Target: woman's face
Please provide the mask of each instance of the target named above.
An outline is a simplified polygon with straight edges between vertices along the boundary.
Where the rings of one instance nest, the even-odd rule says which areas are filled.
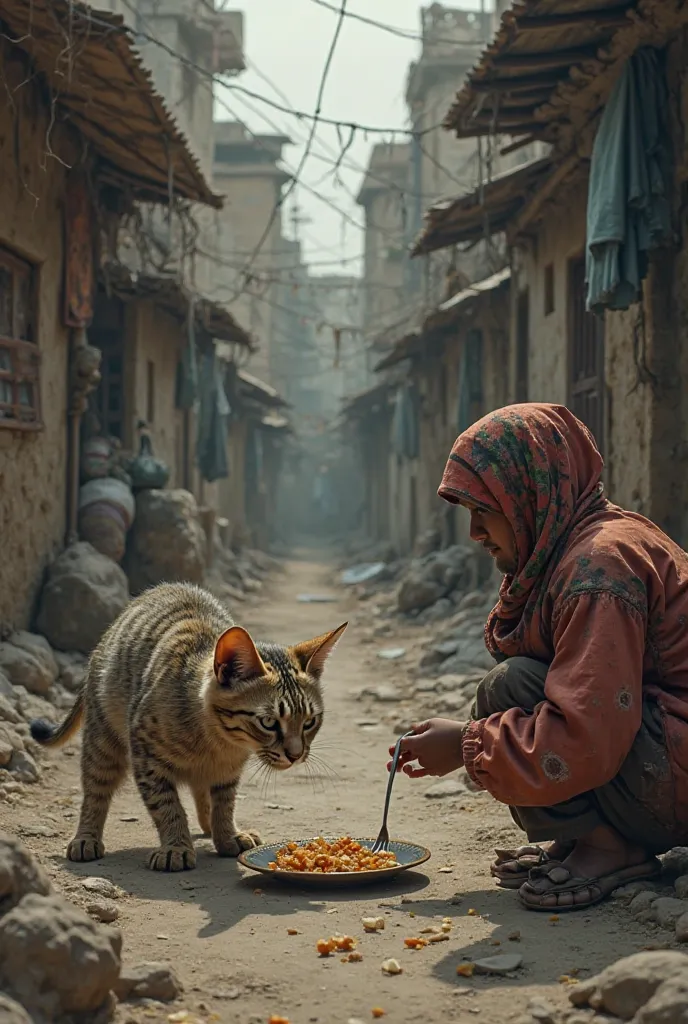
[[[515,575],[518,570],[518,559],[516,539],[510,523],[502,513],[487,510],[465,503],[470,515],[470,536],[473,541],[480,544],[491,554],[499,571],[506,575]]]

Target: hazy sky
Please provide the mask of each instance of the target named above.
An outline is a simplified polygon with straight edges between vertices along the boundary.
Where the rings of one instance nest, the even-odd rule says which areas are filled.
[[[319,6],[312,0],[233,0],[227,6],[244,8],[244,45],[248,68],[235,83],[296,109],[313,112],[323,68],[337,22],[337,13]],[[420,52],[420,40],[402,38],[347,17],[341,31],[322,106],[322,115],[350,122],[400,130],[407,126],[404,92],[408,65]],[[363,213],[352,197],[358,191],[372,142],[393,139],[392,133],[367,137],[358,131],[340,172],[341,186],[333,181],[333,163],[341,148],[335,127],[320,126],[301,180],[327,202],[322,201],[301,185],[295,192],[302,216],[310,219],[298,228],[314,273],[358,271],[363,236],[360,228],[344,220],[341,211],[361,226]],[[217,116],[221,119],[240,118],[254,133],[281,131],[297,143],[284,151],[289,170],[298,166],[310,125],[231,89],[217,91]],[[348,0],[347,9],[419,36],[421,4],[414,0]],[[451,6],[478,9],[480,0],[453,0]],[[293,196],[288,202],[287,217],[293,213]],[[348,131],[343,129],[343,141],[348,141]],[[328,0],[337,8],[339,0]]]

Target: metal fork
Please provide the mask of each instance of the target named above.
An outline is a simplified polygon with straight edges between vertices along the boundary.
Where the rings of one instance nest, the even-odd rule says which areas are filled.
[[[389,775],[385,801],[382,826],[375,842],[372,848],[372,853],[387,852],[389,847],[389,835],[387,827],[387,821],[391,795],[393,785],[401,752],[401,746],[402,740],[416,733],[412,730],[399,737],[396,743]]]

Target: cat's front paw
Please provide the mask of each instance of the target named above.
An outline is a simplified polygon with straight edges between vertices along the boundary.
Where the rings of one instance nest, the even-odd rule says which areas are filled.
[[[224,857],[237,857],[244,851],[252,849],[263,844],[260,835],[253,830],[238,832],[229,837],[221,839],[215,839],[214,842],[218,855]]]
[[[104,856],[105,851],[104,844],[92,835],[81,835],[77,834],[68,846],[66,855],[68,860],[74,862],[89,862],[100,859]]]
[[[196,866],[196,854],[193,848],[179,845],[163,846],[152,852],[148,860],[148,868],[155,871],[170,872],[177,872],[185,870],[193,870]]]

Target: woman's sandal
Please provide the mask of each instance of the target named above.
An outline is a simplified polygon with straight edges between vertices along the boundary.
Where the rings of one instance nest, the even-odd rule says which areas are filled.
[[[603,901],[615,890],[630,882],[649,880],[661,873],[661,864],[655,857],[644,863],[594,878],[582,878],[574,876],[561,862],[550,860],[531,869],[528,880],[519,888],[519,895],[522,903],[529,910],[554,913],[585,909]],[[587,893],[587,898],[575,902],[576,897]],[[554,896],[555,902],[542,902]],[[566,902],[559,900],[563,896]]]
[[[491,873],[497,880],[498,887],[517,891],[528,880],[530,871],[551,861],[548,851],[537,845],[526,845],[512,850],[498,849],[494,850],[497,858],[492,864],[490,869]],[[570,850],[567,845],[557,851],[559,856],[565,856],[573,850],[574,843],[570,843]]]

